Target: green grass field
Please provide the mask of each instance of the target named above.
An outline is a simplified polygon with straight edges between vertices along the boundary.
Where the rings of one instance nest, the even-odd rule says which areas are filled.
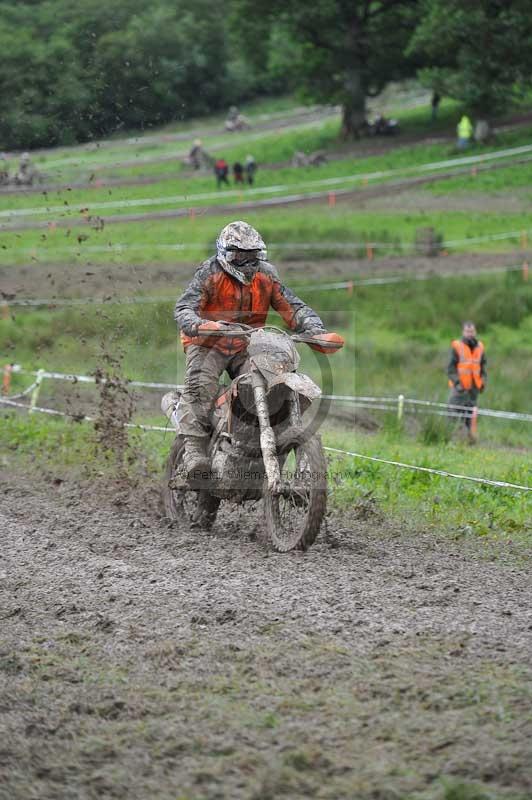
[[[272,259],[308,256],[307,251],[297,247],[298,243],[313,244],[312,257],[366,257],[365,242],[375,242],[375,256],[409,253],[414,245],[417,228],[434,227],[453,252],[502,252],[520,247],[522,230],[532,236],[531,215],[524,213],[427,211],[387,212],[353,209],[345,204],[330,208],[325,203],[321,206],[314,204],[308,207],[245,212],[238,215],[257,227],[268,244]],[[0,264],[10,265],[33,263],[69,263],[73,265],[123,263],[129,264],[166,263],[188,260],[198,263],[211,254],[217,234],[227,221],[227,214],[204,217],[184,217],[167,220],[151,220],[145,223],[117,223],[100,230],[73,222],[69,228],[0,233]],[[493,241],[469,241],[467,240],[513,232],[511,237]],[[445,260],[438,260],[434,267],[445,269]],[[276,249],[276,243],[295,246]],[[344,248],[352,243],[352,251]]]

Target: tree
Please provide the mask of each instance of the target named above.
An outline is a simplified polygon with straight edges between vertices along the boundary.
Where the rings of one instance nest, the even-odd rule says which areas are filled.
[[[41,0],[0,0],[0,47],[2,54],[2,71],[0,75],[0,149],[23,148],[71,143],[101,136],[123,128],[141,128],[225,107],[240,89],[229,81],[225,18],[217,0],[154,0],[148,8],[143,0]]]
[[[271,30],[279,31],[282,26],[289,34],[293,57],[293,74],[287,78],[302,89],[308,98],[342,106],[344,136],[356,135],[365,119],[366,98],[379,93],[389,81],[399,79],[414,72],[415,61],[411,58],[405,58],[404,51],[415,23],[418,0],[314,0],[313,4],[304,0],[233,0],[233,12],[243,32],[242,40],[255,60],[262,57],[267,48],[256,45],[257,40],[264,41],[265,20],[271,20]]]
[[[517,93],[522,92],[530,82],[532,70],[532,8],[529,0],[467,0],[421,0],[420,22],[408,48],[408,53],[424,58],[431,66],[420,71],[423,82],[442,93],[462,101],[470,112],[482,120],[508,108]]]

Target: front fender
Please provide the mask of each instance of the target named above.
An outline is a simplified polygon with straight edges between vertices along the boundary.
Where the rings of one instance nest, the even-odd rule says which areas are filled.
[[[268,392],[275,386],[284,384],[297,393],[312,401],[321,396],[321,390],[319,386],[306,375],[293,372],[288,372],[277,376],[268,381]]]

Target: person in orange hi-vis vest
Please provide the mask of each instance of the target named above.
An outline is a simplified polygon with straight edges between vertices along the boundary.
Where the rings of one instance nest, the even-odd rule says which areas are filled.
[[[470,321],[465,321],[462,328],[462,338],[452,341],[450,357],[447,369],[448,383],[450,389],[449,406],[458,406],[464,409],[462,417],[471,441],[475,439],[474,431],[471,430],[472,414],[472,409],[477,406],[478,396],[485,389],[487,377],[485,349],[483,343],[478,340],[475,324]],[[454,420],[458,409],[450,408],[450,415]]]

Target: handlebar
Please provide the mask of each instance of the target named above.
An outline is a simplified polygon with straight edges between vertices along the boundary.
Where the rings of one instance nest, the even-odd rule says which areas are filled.
[[[291,334],[273,325],[266,325],[259,328],[239,323],[230,323],[223,321],[219,321],[218,324],[224,326],[218,330],[201,330],[201,325],[197,335],[207,337],[247,338],[254,332],[258,330],[271,330],[288,337],[293,341],[297,343],[305,343],[310,345],[314,349],[324,352],[328,351],[333,352],[341,348],[345,341],[337,334],[324,332],[316,334]]]

